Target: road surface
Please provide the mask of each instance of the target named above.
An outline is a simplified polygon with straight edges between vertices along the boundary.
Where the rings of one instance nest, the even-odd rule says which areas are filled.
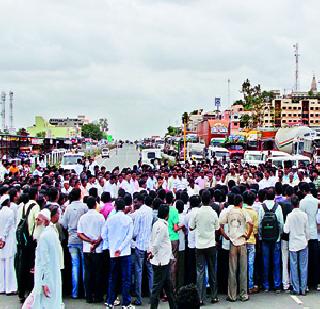
[[[139,153],[136,149],[135,145],[129,144],[123,144],[123,148],[114,149],[110,151],[110,158],[103,158],[105,159],[99,158],[97,160],[99,166],[105,166],[107,170],[112,171],[115,167],[119,166],[120,170],[126,167],[130,167],[131,168],[138,163],[139,157]]]
[[[320,296],[320,292],[313,292],[304,297],[293,297],[287,294],[281,293],[283,294],[278,295],[272,292],[267,293],[262,293],[252,296],[249,301],[243,303],[239,301],[234,303],[225,302],[225,295],[220,296],[220,302],[215,305],[208,303],[203,307],[207,308],[228,309],[239,309],[237,308],[246,309],[270,309],[268,308],[277,309],[315,309],[319,308]],[[77,300],[65,299],[65,309],[79,309],[102,308],[106,307],[102,304],[86,304],[85,300]],[[21,305],[19,304],[17,296],[6,296],[0,295],[0,309],[20,309]],[[144,299],[144,305],[136,308],[146,309],[149,308],[147,299]],[[167,309],[170,307],[165,303],[160,303],[158,309]],[[122,307],[115,307],[120,309]]]

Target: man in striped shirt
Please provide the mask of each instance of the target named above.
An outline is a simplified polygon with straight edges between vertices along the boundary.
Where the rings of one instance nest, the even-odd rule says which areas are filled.
[[[135,262],[136,291],[136,299],[133,304],[138,306],[142,304],[141,292],[142,276],[142,271],[145,263],[148,274],[148,280],[150,295],[151,295],[153,280],[153,272],[152,267],[149,261],[147,261],[147,251],[149,247],[151,234],[152,230],[153,214],[153,210],[151,208],[144,204],[144,195],[139,192],[135,198],[136,205],[141,205],[135,213],[134,220],[134,224],[133,237],[136,243],[135,254],[136,255]]]

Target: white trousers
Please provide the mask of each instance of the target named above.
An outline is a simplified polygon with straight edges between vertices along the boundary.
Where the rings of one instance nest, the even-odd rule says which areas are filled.
[[[282,277],[283,289],[289,289],[290,285],[289,266],[289,242],[285,240],[281,240],[281,244],[282,262]]]
[[[14,266],[14,257],[4,259],[0,259],[0,293],[5,293],[7,294],[12,293],[17,291],[17,281],[16,274]]]

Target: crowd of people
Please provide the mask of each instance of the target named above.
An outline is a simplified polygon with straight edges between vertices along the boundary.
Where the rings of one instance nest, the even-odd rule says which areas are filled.
[[[120,305],[124,308],[133,308],[146,302],[142,297],[149,297],[150,309],[157,308],[160,299],[168,303],[170,308],[198,308],[208,302],[219,303],[218,295],[227,295],[226,299],[231,302],[249,300],[250,295],[261,292],[290,293],[294,295],[306,295],[310,289],[320,290],[320,267],[319,263],[320,219],[318,192],[320,188],[320,165],[275,168],[268,163],[257,167],[246,165],[205,161],[170,166],[167,161],[155,166],[142,166],[138,164],[130,168],[108,170],[91,159],[79,162],[74,170],[65,170],[54,167],[37,165],[32,172],[29,165],[16,166],[3,162],[0,173],[0,294],[17,295],[26,308],[61,308],[63,295],[76,299],[85,298],[88,303],[105,303],[108,309]]]

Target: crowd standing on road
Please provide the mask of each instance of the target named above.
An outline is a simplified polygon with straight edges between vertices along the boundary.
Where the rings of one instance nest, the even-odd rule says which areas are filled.
[[[249,300],[250,295],[261,292],[290,293],[296,295],[305,295],[311,289],[320,290],[320,231],[320,216],[318,194],[320,187],[320,164],[276,169],[267,163],[257,167],[245,165],[204,161],[169,166],[167,162],[152,166],[138,164],[129,168],[108,170],[91,159],[87,162],[79,161],[75,170],[65,170],[47,166],[38,166],[31,174],[29,165],[15,166],[3,162],[0,171],[0,294],[17,294],[25,308],[38,308],[55,309],[63,306],[62,295],[69,295],[73,298],[85,298],[88,303],[105,303],[108,309],[120,305],[124,308],[132,308],[142,305],[143,296],[150,296],[150,309],[157,308],[160,299],[168,302],[170,308],[196,308],[208,301],[215,303],[219,302],[218,293],[227,295],[226,299],[231,302]]]

